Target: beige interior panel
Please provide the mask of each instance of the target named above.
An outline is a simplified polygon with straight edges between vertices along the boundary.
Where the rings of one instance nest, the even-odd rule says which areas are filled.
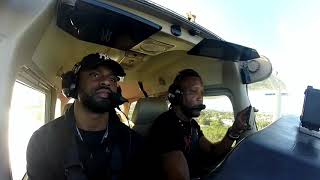
[[[85,55],[96,52],[107,52],[110,56],[114,56],[119,57],[123,54],[120,50],[112,49],[108,47],[78,40],[60,29],[56,25],[56,20],[54,19],[51,23],[40,42],[33,56],[33,60],[40,68],[44,72],[48,75],[50,81],[57,83],[57,86],[59,86],[60,81],[57,82],[56,76],[59,70],[65,72],[72,69],[73,65],[81,60]]]
[[[202,77],[208,77],[204,79],[204,84],[209,85],[222,84],[222,61],[216,60],[215,59],[189,55],[184,51],[171,51],[151,58],[143,64],[134,72],[128,72],[128,77],[126,77],[126,81],[142,81],[149,88],[148,91],[151,94],[156,94],[167,90],[168,87],[172,82],[174,78],[180,70],[187,68],[193,69],[199,72]]]
[[[21,67],[27,67],[27,70],[35,72],[39,80],[47,83],[51,90],[54,91],[51,87],[59,89],[61,85],[61,80],[58,75],[71,69],[75,63],[80,61],[84,56],[90,53],[100,52],[105,53],[115,60],[125,65],[127,75],[123,82],[120,82],[123,92],[124,97],[132,101],[144,96],[139,88],[138,81],[142,81],[145,89],[150,95],[157,95],[166,92],[169,86],[179,71],[186,68],[191,68],[199,72],[203,79],[205,86],[209,87],[217,85],[227,87],[236,96],[234,105],[238,108],[243,108],[248,102],[244,85],[240,84],[239,71],[233,62],[225,63],[217,59],[188,55],[186,52],[203,39],[198,36],[191,36],[186,29],[182,29],[182,35],[178,37],[173,36],[169,30],[173,22],[166,21],[154,16],[121,5],[112,4],[158,24],[162,26],[162,30],[139,44],[129,51],[123,51],[104,46],[82,41],[77,39],[60,29],[56,25],[56,1],[52,0],[29,0],[25,1],[17,0],[5,0],[0,2],[0,67],[2,67],[0,79],[0,96],[3,97],[0,106],[0,131],[4,134],[0,141],[3,146],[0,146],[0,180],[10,180],[10,167],[8,155],[8,119],[13,85]],[[140,49],[141,44],[152,41],[156,41],[155,46],[149,44],[144,47],[146,49],[160,49],[158,53],[147,53]],[[53,116],[54,102],[56,98],[56,93],[52,92],[51,113]],[[164,51],[161,51],[161,45],[168,48]],[[141,53],[134,57],[132,52],[136,52]]]
[[[142,56],[132,57],[125,56],[129,53],[127,52],[111,48],[105,46],[83,41],[77,39],[56,26],[56,17],[55,15],[50,24],[47,28],[38,45],[32,57],[33,62],[44,72],[46,72],[46,77],[49,81],[54,83],[58,87],[60,87],[61,82],[57,75],[72,69],[73,65],[81,60],[86,55],[91,53],[100,52],[105,53],[115,60],[122,63],[125,68],[128,67],[134,70],[139,67],[140,63],[150,59],[149,55],[146,52],[137,50],[143,42],[132,48],[132,52],[137,51]],[[175,37],[162,31],[151,36],[150,39],[146,39],[145,41],[153,40],[167,44],[171,47],[165,51],[189,50],[194,46],[193,42],[187,41],[180,37]],[[191,38],[196,39],[195,42],[200,41],[199,37],[191,37],[189,39]],[[153,21],[157,20],[158,22],[162,21],[154,18]],[[134,67],[127,65],[134,64]],[[161,54],[161,52],[155,54]],[[167,23],[168,26],[171,25]]]

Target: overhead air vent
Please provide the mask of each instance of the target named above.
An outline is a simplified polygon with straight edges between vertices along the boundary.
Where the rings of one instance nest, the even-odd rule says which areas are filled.
[[[169,44],[158,41],[151,38],[150,38],[146,40],[140,43],[140,44],[133,48],[133,50],[139,52],[149,55],[157,55],[167,51],[172,48],[176,46]]]
[[[130,69],[135,67],[139,64],[142,63],[145,55],[143,54],[131,51],[127,51],[126,53],[125,51],[125,55],[124,57],[120,62],[122,66],[125,70],[130,70]]]
[[[63,2],[59,5],[57,19],[57,25],[62,29],[78,39],[85,41],[103,45],[123,50],[128,50],[146,39],[153,34],[161,30],[161,26],[141,17],[118,8],[105,3],[93,0],[77,0],[74,6]]]

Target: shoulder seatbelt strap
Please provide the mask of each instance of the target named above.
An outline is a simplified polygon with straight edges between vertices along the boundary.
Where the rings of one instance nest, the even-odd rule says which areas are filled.
[[[67,152],[64,164],[65,174],[67,180],[87,180],[87,178],[83,172],[84,170],[82,163],[80,162],[77,149],[73,147],[70,147]],[[71,146],[73,146],[72,144]]]
[[[110,163],[109,161],[110,167],[112,180],[116,180],[121,179],[124,174],[120,174],[124,169],[122,168],[128,168],[124,166],[131,160],[129,158],[132,150],[131,145],[131,137],[132,139],[130,130],[125,129],[121,127],[120,120],[117,120],[118,117],[114,114],[112,116],[113,121],[110,121],[109,127],[110,125],[110,131],[111,145],[111,154]]]

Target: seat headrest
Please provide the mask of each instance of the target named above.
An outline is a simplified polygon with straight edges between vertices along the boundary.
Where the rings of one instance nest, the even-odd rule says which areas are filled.
[[[132,118],[132,122],[136,125],[143,125],[152,124],[155,119],[162,113],[168,110],[168,105],[165,99],[156,97],[147,97],[149,98],[145,98],[139,99],[137,103],[133,112]]]

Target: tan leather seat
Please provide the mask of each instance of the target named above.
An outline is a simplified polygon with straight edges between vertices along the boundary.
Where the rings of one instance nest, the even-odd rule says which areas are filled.
[[[145,98],[139,99],[137,103],[133,112],[132,118],[132,122],[135,124],[133,128],[134,130],[143,136],[146,136],[148,133],[150,128],[154,121],[159,115],[168,110],[168,105],[165,99],[161,98],[153,97],[147,97],[149,98]]]

